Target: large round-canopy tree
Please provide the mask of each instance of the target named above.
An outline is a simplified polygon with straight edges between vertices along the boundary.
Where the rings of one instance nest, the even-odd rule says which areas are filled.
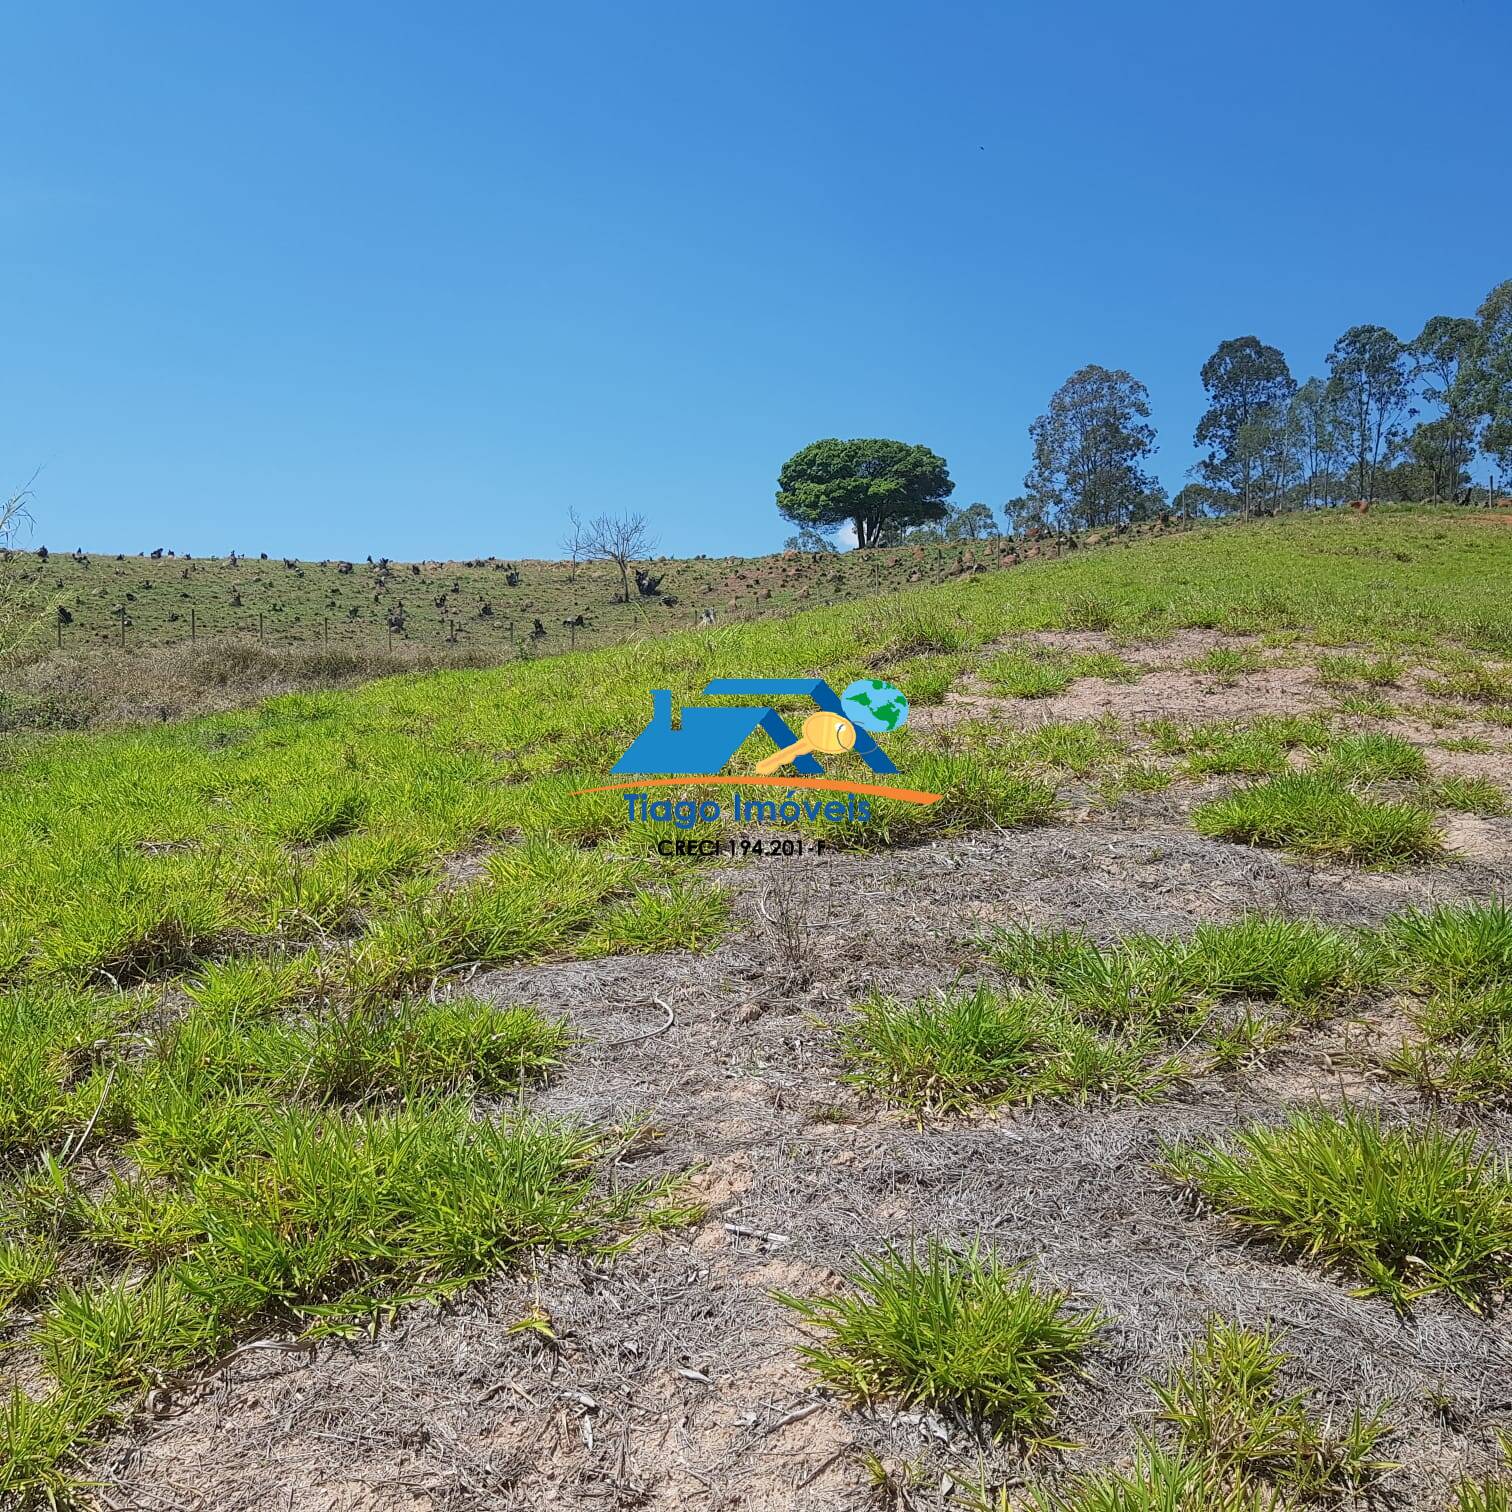
[[[946,500],[954,488],[944,461],[927,447],[883,439],[827,439],[814,442],[794,455],[781,469],[776,504],[786,520],[828,533],[850,521],[860,548],[883,544],[908,527],[940,520],[947,515]]]

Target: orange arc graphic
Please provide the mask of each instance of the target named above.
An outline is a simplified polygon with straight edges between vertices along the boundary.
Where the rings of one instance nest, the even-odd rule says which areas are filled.
[[[767,777],[726,775],[696,776],[646,777],[632,781],[574,790],[574,795],[665,786],[736,785],[743,786],[770,786],[788,789],[812,789],[853,793],[894,799],[915,804],[928,805],[939,801],[941,794],[874,784],[850,783],[834,779],[803,777]]]

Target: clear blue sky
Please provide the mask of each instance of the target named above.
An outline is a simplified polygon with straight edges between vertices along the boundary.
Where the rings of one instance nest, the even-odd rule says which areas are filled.
[[[882,435],[928,444],[948,459],[961,503],[1012,498],[1028,465],[1027,425],[1067,374],[1089,361],[1127,368],[1149,385],[1161,441],[1155,467],[1173,489],[1191,462],[1201,363],[1220,338],[1252,332],[1282,347],[1301,378],[1349,324],[1378,321],[1410,337],[1433,312],[1468,313],[1512,267],[1512,125],[1504,91],[1512,22],[1507,0],[1278,0],[1264,7],[1102,0],[1024,5],[856,3],[243,6],[46,2],[0,19],[0,481],[22,482],[39,463],[36,539],[58,548],[415,556],[555,555],[566,508],[642,510],[670,553],[772,550],[787,531],[771,503],[778,467],[818,436]]]

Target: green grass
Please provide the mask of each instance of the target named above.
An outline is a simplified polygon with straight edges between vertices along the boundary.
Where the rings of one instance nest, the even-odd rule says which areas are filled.
[[[843,847],[862,848],[869,846],[909,843],[976,830],[1002,830],[1050,823],[1061,810],[1055,782],[1030,770],[1004,764],[995,756],[967,748],[919,755],[906,764],[908,785],[941,795],[939,802],[926,806],[878,802],[869,822],[816,820],[802,823],[804,832]]]
[[[1512,909],[1502,900],[1441,905],[1429,911],[1410,909],[1391,918],[1381,930],[1382,946],[1395,974],[1414,991],[1477,991],[1512,979]]]
[[[1483,777],[1451,776],[1439,777],[1427,784],[1425,790],[1426,795],[1435,806],[1442,809],[1491,817],[1505,816],[1510,810],[1506,792],[1491,780]]]
[[[516,1113],[496,1121],[476,1117],[473,1097],[510,1098],[555,1069],[572,1044],[565,1023],[526,1006],[503,1008],[474,999],[388,1003],[311,996],[316,974],[305,957],[282,961],[228,960],[192,981],[190,1007],[162,1028],[133,1032],[134,1053],[103,1074],[94,1064],[130,1000],[61,989],[1,997],[17,1034],[0,1040],[0,1069],[12,1087],[31,1088],[30,1067],[59,1068],[74,1081],[60,1101],[17,1096],[6,1104],[12,1148],[43,1154],[30,1172],[12,1179],[0,1204],[0,1320],[36,1314],[28,1339],[52,1384],[35,1398],[13,1394],[0,1413],[1,1484],[23,1502],[69,1499],[83,1437],[149,1380],[208,1361],[261,1320],[285,1329],[337,1327],[398,1300],[439,1296],[542,1248],[604,1250],[643,1227],[687,1221],[687,1209],[663,1201],[664,1183],[603,1194],[595,1175],[601,1143],[593,1132]],[[87,1193],[53,1152],[76,1145],[85,1130],[117,1147],[116,1175]]]
[[[1501,901],[1440,906],[1429,912],[1410,910],[1393,918],[1382,928],[1380,951],[1393,977],[1407,990],[1421,997],[1411,1011],[1423,1038],[1394,1052],[1387,1060],[1392,1069],[1417,1081],[1426,1092],[1462,1102],[1503,1104],[1512,1098],[1512,939],[1512,912]]]
[[[1199,807],[1192,816],[1195,827],[1203,834],[1240,843],[1288,849],[1301,855],[1384,869],[1439,857],[1445,844],[1429,810],[1413,802],[1378,799],[1361,793],[1330,772],[1287,773]]]
[[[0,752],[0,1268],[17,1346],[60,1373],[0,1410],[0,1494],[50,1496],[79,1472],[80,1437],[121,1409],[144,1372],[197,1361],[256,1327],[333,1327],[406,1296],[433,1296],[547,1246],[589,1253],[689,1211],[653,1192],[602,1192],[602,1133],[542,1126],[528,1115],[530,1089],[572,1050],[556,1010],[496,1008],[455,994],[477,967],[707,947],[729,928],[729,899],[700,868],[655,855],[671,826],[629,822],[620,795],[577,793],[599,783],[648,716],[652,687],[691,702],[711,676],[895,676],[919,705],[942,695],[980,648],[1049,629],[1084,628],[1145,640],[1188,626],[1369,645],[1468,675],[1441,645],[1505,653],[1496,580],[1512,566],[1512,548],[1447,511],[1376,511],[1365,521],[1323,515],[1201,529],[908,591],[952,562],[865,553],[809,568],[685,563],[694,580],[734,576],[717,628],[644,635],[634,647],[383,680],[346,693],[298,693],[208,720],[10,740]],[[1269,943],[1255,938],[1069,953],[1065,979],[1037,984],[1028,1076],[1061,1097],[1144,1096],[1175,1043],[1224,1002],[1225,1054],[1241,1058],[1265,1033],[1230,1016],[1237,993],[1275,1000],[1284,1016],[1348,999],[1360,965],[1333,941],[1295,936]],[[887,740],[907,783],[945,795],[929,808],[879,802],[870,825],[831,828],[835,842],[872,846],[1056,821],[1062,784],[1128,772],[1130,786],[1168,779],[1109,724],[1058,724],[1021,732],[980,723]],[[128,616],[143,640],[165,590],[225,597],[240,576],[246,616],[287,589],[280,639],[314,634],[303,588],[350,605],[369,632],[402,592],[468,602],[464,640],[493,654],[510,649],[505,602],[548,619],[548,651],[562,643],[528,563],[518,589],[486,563],[454,590],[428,567],[410,585],[261,564],[105,562],[48,564],[65,598],[135,591]],[[963,1110],[1006,1094],[990,1039],[904,1023],[911,1005],[893,1005],[909,1060],[876,1063],[877,1092],[933,1108],[928,1058],[949,1066]],[[1318,751],[1328,734],[1317,720],[1254,722],[1259,742],[1239,762],[1273,776],[1275,752]],[[1045,660],[1055,675],[1127,677],[1127,662],[1103,653]],[[1402,977],[1439,971],[1431,948],[1401,935],[1387,952]],[[221,646],[202,670],[234,682],[261,664]],[[650,633],[696,612],[691,594],[679,609],[628,607]],[[81,1146],[116,1178],[85,1189],[74,1175]],[[827,762],[833,776],[868,779],[857,758]],[[412,617],[414,641],[441,625],[441,610]],[[590,574],[574,587],[605,598],[605,579]],[[764,752],[759,738],[734,761],[739,772]],[[628,627],[606,612],[598,629],[620,639]],[[1460,972],[1458,995],[1482,991]]]
[[[29,1305],[40,1296],[57,1271],[58,1253],[51,1244],[28,1237],[16,1238],[0,1238],[0,1323],[4,1322],[7,1314],[13,1307]]]
[[[1512,1512],[1512,1480],[1489,1475],[1472,1480],[1464,1480],[1455,1488],[1448,1512]]]
[[[1318,681],[1327,688],[1346,688],[1360,686],[1374,688],[1397,687],[1405,671],[1399,657],[1389,656],[1371,658],[1352,654],[1325,654],[1319,656],[1317,662]]]
[[[1095,678],[1124,683],[1136,681],[1138,670],[1113,652],[1067,653],[1044,649],[1008,651],[991,659],[981,668],[982,679],[996,692],[1027,699],[1052,696],[1063,691],[1078,679]]]
[[[1075,1477],[1065,1491],[1035,1490],[1029,1504],[1037,1512],[1281,1512],[1273,1493],[1266,1489],[1240,1491],[1212,1485],[1205,1466],[1146,1440],[1137,1445],[1131,1471],[1109,1470],[1090,1472]],[[1006,1492],[987,1505],[988,1512],[1014,1512]]]
[[[1001,994],[984,989],[905,1004],[879,995],[857,1005],[855,1018],[837,1030],[847,1081],[889,1102],[919,1113],[960,1114],[1005,1103],[1053,1099],[1147,1100],[1180,1075],[1179,1061],[1159,1055],[1159,1037],[1140,1027],[1122,1035],[1099,1032],[1041,996]]]
[[[997,1435],[1033,1442],[1047,1442],[1066,1373],[1074,1369],[1101,1322],[1095,1313],[1069,1313],[1066,1293],[1047,1290],[988,1250],[974,1246],[959,1255],[932,1238],[922,1248],[864,1259],[846,1279],[847,1291],[820,1299],[778,1295],[806,1328],[812,1341],[798,1351],[805,1365],[826,1384],[855,1402],[869,1404],[885,1399],[945,1410],[990,1427]]]
[[[1262,716],[1245,724],[1224,720],[1182,726],[1171,720],[1157,720],[1144,729],[1155,751],[1163,755],[1184,755],[1187,772],[1198,777],[1235,774],[1261,776],[1286,771],[1289,751],[1300,750],[1316,751],[1330,740],[1327,721],[1320,716]]]
[[[1279,1379],[1288,1359],[1268,1330],[1257,1331],[1211,1318],[1204,1337],[1193,1345],[1186,1361],[1153,1387],[1160,1405],[1159,1420],[1170,1427],[1182,1452],[1202,1467],[1209,1485],[1242,1491],[1268,1489],[1282,1494],[1290,1505],[1328,1504],[1344,1493],[1368,1485],[1391,1467],[1375,1456],[1386,1427],[1381,1415],[1356,1411],[1339,1427],[1315,1417],[1305,1392],[1284,1392]]]
[[[499,1007],[489,1002],[463,997],[441,1002],[343,1003],[301,1019],[244,1018],[200,1009],[179,1019],[164,1036],[152,1058],[126,1075],[123,1096],[147,1119],[162,1088],[194,1085],[208,1098],[255,1088],[284,1097],[303,1095],[323,1100],[352,1101],[465,1089],[491,1097],[513,1092],[557,1069],[573,1038],[564,1020],[546,1018],[532,1006]]]
[[[1167,1149],[1169,1173],[1245,1230],[1301,1257],[1347,1270],[1359,1279],[1364,1295],[1383,1295],[1400,1309],[1422,1296],[1443,1290],[1477,1311],[1512,1274],[1512,1179],[1502,1158],[1481,1150],[1470,1131],[1385,1127],[1375,1115],[1348,1109],[1340,1116],[1325,1112],[1295,1114],[1278,1127],[1253,1125],[1237,1132],[1227,1144]]]
[[[1216,646],[1186,664],[1190,669],[1213,678],[1221,685],[1231,685],[1241,677],[1260,670],[1264,664],[1260,652],[1252,647]]]
[[[1286,1391],[1281,1379],[1290,1361],[1268,1330],[1252,1330],[1214,1316],[1203,1335],[1165,1379],[1149,1382],[1158,1403],[1157,1422],[1169,1443],[1149,1432],[1136,1437],[1133,1470],[1093,1472],[1072,1477],[1066,1489],[1031,1492],[1031,1505],[1043,1512],[1281,1512],[1282,1508],[1331,1507],[1375,1484],[1392,1466],[1376,1453],[1388,1430],[1382,1413],[1354,1410],[1338,1422],[1317,1413],[1305,1391]],[[996,1512],[1010,1512],[1006,1492],[986,1504]]]
[[[1512,1435],[1500,1427],[1497,1431],[1498,1469],[1461,1480],[1455,1487],[1445,1512],[1512,1512],[1512,1478],[1508,1478],[1508,1466],[1512,1459]]]
[[[1361,784],[1384,780],[1412,781],[1426,779],[1429,771],[1423,753],[1416,746],[1389,734],[1371,732],[1336,739],[1327,746],[1319,759],[1318,770],[1341,781]]]
[[[21,1508],[75,1506],[88,1484],[78,1464],[78,1449],[88,1436],[115,1416],[110,1400],[99,1391],[57,1391],[38,1399],[18,1390],[0,1402],[0,1502]]]
[[[1427,679],[1423,685],[1430,693],[1438,697],[1482,704],[1503,705],[1512,703],[1512,671],[1480,662],[1470,658],[1454,658],[1441,677]]]
[[[1446,991],[1432,996],[1412,1013],[1423,1038],[1392,1053],[1387,1062],[1392,1069],[1416,1081],[1425,1092],[1463,1103],[1505,1105],[1512,1103],[1512,985],[1505,983],[1471,992]]]
[[[985,664],[981,670],[981,677],[993,691],[1017,698],[1037,698],[1053,696],[1065,690],[1075,680],[1068,667],[1059,660],[1046,655],[1014,651],[1001,654]]]
[[[364,1110],[341,1116],[266,1103],[243,1107],[243,1137],[219,1165],[173,1166],[161,1174],[116,1178],[98,1195],[84,1196],[56,1177],[70,1223],[87,1234],[103,1268],[58,1287],[38,1326],[35,1343],[62,1398],[113,1401],[157,1376],[210,1359],[258,1318],[298,1319],[314,1329],[338,1328],[393,1301],[441,1295],[542,1248],[603,1248],[661,1189],[630,1189],[610,1199],[598,1194],[593,1176],[599,1141],[582,1129],[526,1116],[479,1122],[463,1100],[419,1096],[394,1110]]]
[[[1202,1033],[1216,1065],[1239,1063],[1278,1042],[1290,1022],[1316,1017],[1350,1000],[1381,977],[1374,939],[1302,921],[1256,916],[1225,924],[1202,924],[1185,937],[1136,934],[1104,947],[1074,931],[1003,930],[989,938],[987,951],[1011,988],[1002,992],[983,987],[905,1002],[875,994],[835,1029],[848,1080],[866,1092],[918,1114],[964,1114],[993,1106],[1047,1099],[1147,1100],[1166,1090],[1187,1068],[1171,1042]],[[1275,1003],[1278,1013],[1217,1012],[1216,1005],[1230,1000]]]
[[[991,937],[990,956],[1009,978],[1025,987],[1056,993],[1085,1016],[1104,1023],[1181,1022],[1192,1008],[1201,1011],[1214,1001],[1241,996],[1274,1001],[1303,1013],[1317,1013],[1375,981],[1376,971],[1368,943],[1361,937],[1306,921],[1256,915],[1226,924],[1200,924],[1186,937],[1137,933],[1103,947],[1077,931],[1008,930]]]

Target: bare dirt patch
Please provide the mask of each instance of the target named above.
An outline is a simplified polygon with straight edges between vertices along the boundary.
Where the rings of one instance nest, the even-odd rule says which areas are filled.
[[[590,1266],[548,1261],[534,1274],[500,1279],[443,1308],[407,1308],[390,1328],[304,1355],[243,1355],[160,1420],[143,1419],[102,1454],[103,1505],[160,1509],[352,1509],[600,1507],[858,1509],[869,1504],[863,1450],[929,1465],[916,1505],[940,1505],[941,1471],[1021,1474],[1010,1447],[985,1445],[931,1414],[851,1410],[821,1394],[793,1357],[798,1334],[772,1291],[825,1289],[858,1255],[928,1232],[965,1243],[980,1236],[1107,1313],[1109,1322],[1064,1409],[1075,1464],[1117,1459],[1149,1416],[1144,1378],[1171,1363],[1213,1312],[1284,1330],[1301,1374],[1331,1408],[1393,1400],[1397,1505],[1426,1508],[1506,1410],[1512,1340],[1506,1326],[1431,1298],[1406,1320],[1334,1279],[1245,1243],[1220,1220],[1189,1214],[1154,1168],[1162,1138],[1209,1136],[1247,1118],[1274,1119],[1290,1104],[1364,1097],[1402,1115],[1419,1108],[1414,1090],[1371,1071],[1394,1009],[1291,1041],[1259,1068],[1205,1077],[1153,1107],[1062,1106],[922,1127],[865,1103],[844,1083],[824,1023],[873,986],[913,996],[983,972],[979,932],[996,923],[1079,926],[1101,939],[1271,910],[1343,924],[1368,924],[1407,904],[1494,893],[1507,884],[1506,854],[1382,876],[1320,869],[1205,839],[1154,812],[1091,823],[799,863],[810,898],[810,983],[795,987],[784,938],[760,903],[796,866],[726,868],[739,919],[722,946],[704,957],[616,958],[480,974],[468,990],[568,1013],[588,1043],[536,1106],[608,1126],[648,1122],[608,1175],[613,1181],[686,1170],[708,1213],[698,1225]],[[555,1342],[509,1328],[534,1308],[548,1317]],[[642,1039],[663,1020],[656,998],[673,1006],[671,1027]],[[1491,1122],[1486,1136],[1503,1144],[1512,1125]]]
[[[1268,667],[1242,675],[1230,684],[1186,666],[1215,647],[1247,648],[1259,644],[1255,639],[1189,629],[1162,640],[1129,645],[1109,633],[1085,631],[1036,632],[990,648],[988,652],[1039,648],[1073,654],[1111,652],[1142,671],[1136,681],[1126,683],[1090,677],[1079,678],[1058,695],[1030,699],[994,696],[980,680],[969,676],[939,705],[917,711],[911,721],[918,731],[941,729],[972,718],[990,718],[1011,727],[1026,728],[1045,723],[1113,717],[1132,724],[1164,717],[1185,722],[1216,719],[1251,719],[1262,714],[1303,714],[1327,710],[1333,702],[1308,667]]]

